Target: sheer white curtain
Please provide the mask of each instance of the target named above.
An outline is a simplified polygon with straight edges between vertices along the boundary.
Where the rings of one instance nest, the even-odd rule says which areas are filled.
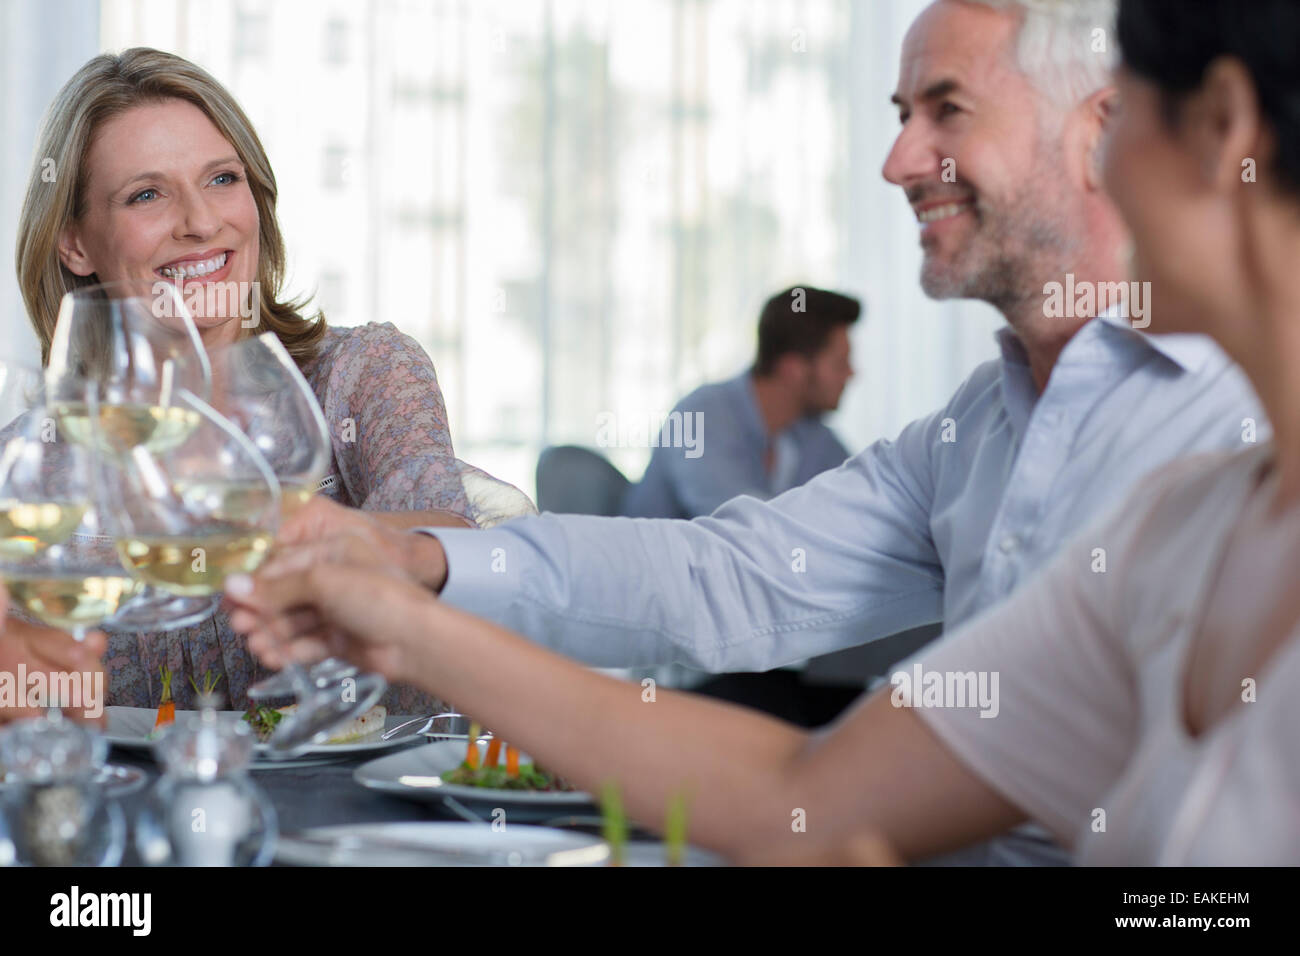
[[[881,436],[891,437],[906,423],[937,408],[978,363],[997,354],[993,333],[1002,320],[992,307],[966,301],[936,302],[926,299],[919,286],[920,253],[917,223],[900,190],[881,177],[881,168],[900,126],[890,97],[895,88],[901,43],[909,24],[930,0],[860,0],[852,5],[852,55],[845,85],[852,91],[848,128],[851,169],[849,199],[844,213],[848,236],[839,265],[840,282],[869,302],[869,319],[855,330],[853,342],[857,375],[834,422],[854,450]]]
[[[939,405],[976,361],[993,355],[991,310],[966,303],[932,303],[919,292],[917,228],[900,191],[879,174],[899,123],[890,104],[902,35],[925,0],[101,0],[4,0],[3,224],[7,255],[39,115],[60,83],[97,50],[149,44],[195,59],[231,88],[256,124],[277,172],[294,289],[314,293],[332,323],[393,322],[423,343],[437,365],[459,454],[530,491],[536,455],[545,442],[594,444],[600,414],[652,415],[701,382],[736,373],[752,356],[757,311],[768,294],[797,281],[845,289],[862,297],[869,313],[853,334],[858,377],[832,423],[855,450]],[[8,259],[1,270],[5,340],[26,335]],[[649,456],[645,448],[616,448],[609,455],[634,478]]]
[[[0,4],[0,132],[0,336],[0,354],[39,361],[34,338],[24,313],[13,264],[17,221],[31,166],[40,119],[54,93],[83,62],[99,51],[99,4],[93,0],[3,0]]]

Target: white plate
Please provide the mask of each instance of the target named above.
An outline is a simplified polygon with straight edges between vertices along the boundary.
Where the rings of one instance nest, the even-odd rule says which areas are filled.
[[[354,779],[368,788],[432,802],[441,802],[444,796],[449,796],[460,802],[486,809],[485,818],[491,820],[491,809],[513,807],[546,812],[551,815],[570,807],[589,807],[593,801],[589,794],[582,792],[522,791],[484,788],[444,783],[439,775],[460,766],[464,758],[466,746],[462,741],[448,740],[428,744],[367,762],[354,771]],[[480,753],[486,750],[487,742],[479,740]],[[521,762],[526,762],[531,758],[521,755]]]
[[[293,759],[284,761],[272,759],[267,744],[257,743],[255,752],[259,769],[276,765],[303,765],[304,759],[322,763],[322,758],[336,758],[353,754],[379,752],[405,746],[422,738],[403,735],[385,742],[378,732],[371,737],[346,743],[314,745]],[[148,738],[156,719],[156,709],[110,706],[105,708],[107,724],[104,736],[113,745],[128,750],[152,752],[155,741]],[[222,721],[240,722],[243,711],[222,711],[219,715]],[[386,718],[385,730],[392,729],[411,718],[391,715]]]
[[[608,860],[609,848],[602,840],[584,834],[539,827],[519,825],[496,828],[489,825],[460,822],[407,822],[399,823],[353,824],[313,828],[298,834],[282,835],[277,842],[275,858],[280,863],[315,866],[340,865],[356,866],[433,865],[456,866],[583,866],[602,865]]]

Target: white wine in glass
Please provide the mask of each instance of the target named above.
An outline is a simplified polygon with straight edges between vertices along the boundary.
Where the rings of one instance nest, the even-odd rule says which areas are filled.
[[[143,581],[155,587],[183,596],[207,596],[219,594],[226,578],[233,574],[247,574],[257,569],[270,551],[275,536],[269,531],[241,530],[226,532],[205,530],[201,535],[162,536],[126,536],[118,541],[118,550],[124,564]]]
[[[14,604],[45,624],[69,631],[80,641],[89,629],[108,621],[140,587],[124,566],[102,528],[97,496],[100,489],[94,445],[69,441],[54,425],[56,414],[49,406],[31,405],[3,429],[5,440],[0,456],[0,570]],[[82,382],[82,402],[93,408],[92,386]]]
[[[128,403],[100,407],[96,421],[92,423],[89,411],[84,404],[68,402],[56,406],[59,423],[71,440],[84,443],[95,440],[100,453],[119,456],[128,455],[134,447],[143,447],[152,452],[161,452],[179,445],[198,424],[199,418],[193,411],[173,405],[165,406]]]
[[[65,573],[54,571],[11,572],[5,576],[5,583],[13,600],[45,624],[79,635],[111,618],[139,587],[139,582],[125,571],[115,574],[73,569]]]
[[[11,499],[0,501],[0,555],[20,559],[33,556],[43,548],[66,541],[81,523],[88,505],[84,502],[30,501],[26,502]]]

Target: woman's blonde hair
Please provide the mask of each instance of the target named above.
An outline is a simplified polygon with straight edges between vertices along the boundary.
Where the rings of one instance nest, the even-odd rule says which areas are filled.
[[[40,133],[18,227],[16,262],[19,286],[42,349],[42,364],[48,363],[49,351],[62,297],[68,291],[100,281],[95,276],[78,276],[64,266],[57,252],[60,233],[84,213],[87,173],[84,164],[95,134],[106,120],[141,104],[177,99],[196,105],[233,146],[246,170],[247,180],[258,211],[260,254],[256,277],[260,289],[260,328],[273,330],[300,367],[313,358],[326,331],[325,319],[319,312],[310,319],[300,314],[307,300],[281,300],[286,262],[283,240],[275,213],[277,186],[266,153],[249,120],[231,94],[207,72],[184,58],[149,48],[131,48],[118,55],[104,54],[92,58],[67,82],[54,99]]]

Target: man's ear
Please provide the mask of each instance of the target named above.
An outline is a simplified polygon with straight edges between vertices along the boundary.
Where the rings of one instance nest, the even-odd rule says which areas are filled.
[[[1080,105],[1083,117],[1083,129],[1082,144],[1084,165],[1083,170],[1084,181],[1090,192],[1103,190],[1103,164],[1105,141],[1111,130],[1118,107],[1118,93],[1114,86],[1107,86],[1096,91]]]
[[[68,225],[59,235],[57,246],[57,252],[61,263],[77,276],[90,276],[96,271],[86,252],[74,225]]]
[[[797,352],[787,352],[777,358],[774,370],[776,379],[787,383],[801,383],[807,376],[808,359]]]
[[[1268,148],[1256,88],[1247,68],[1237,58],[1221,57],[1211,63],[1199,90],[1190,97],[1183,110],[1182,122],[1187,140],[1199,162],[1205,184],[1218,190],[1234,190],[1241,185],[1244,160],[1252,159],[1264,167],[1273,157],[1259,155]]]

